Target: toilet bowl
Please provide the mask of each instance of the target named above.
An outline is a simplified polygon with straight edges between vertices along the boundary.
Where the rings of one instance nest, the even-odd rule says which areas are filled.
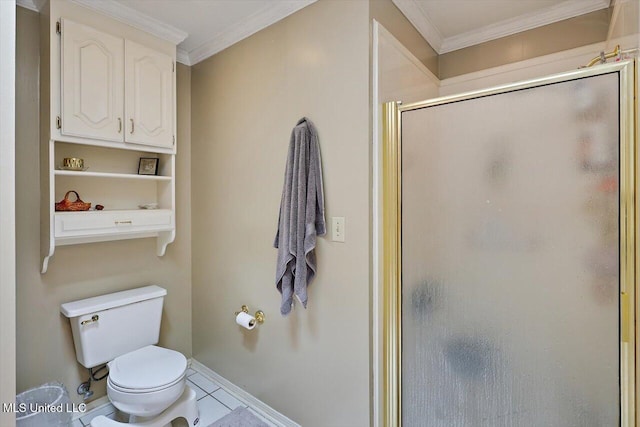
[[[184,390],[186,379],[187,360],[181,353],[160,347],[150,345],[118,357],[109,363],[109,376],[107,382],[107,394],[113,405],[123,412],[138,417],[151,417],[157,415],[166,409],[180,397]]]
[[[91,427],[163,427],[170,426],[172,421],[180,417],[185,418],[189,426],[199,426],[199,415],[196,403],[196,393],[189,386],[185,386],[184,391],[178,399],[166,409],[156,416],[151,418],[135,419],[127,423],[122,423],[108,418],[104,416],[99,416],[92,419],[90,423]]]
[[[107,394],[112,404],[123,413],[129,415],[129,423],[121,423],[99,415],[91,421],[91,427],[163,427],[180,417],[185,418],[190,426],[197,426],[199,421],[195,392],[186,385],[187,358],[179,352],[157,346],[163,301],[167,293],[165,289],[154,285],[62,304],[61,312],[70,319],[77,359],[85,368],[93,368],[106,363],[109,368],[107,383]]]

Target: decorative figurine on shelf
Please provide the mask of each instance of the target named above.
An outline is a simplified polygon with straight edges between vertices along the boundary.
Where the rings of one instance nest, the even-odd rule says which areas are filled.
[[[64,158],[63,161],[62,166],[59,168],[63,170],[76,171],[84,171],[87,169],[84,165],[84,160],[85,159],[72,157],[73,158]]]
[[[55,203],[55,211],[86,211],[90,209],[91,203],[84,202],[76,191],[72,190],[66,192],[64,199],[59,202]],[[70,193],[75,194],[76,200],[72,202],[69,198]]]

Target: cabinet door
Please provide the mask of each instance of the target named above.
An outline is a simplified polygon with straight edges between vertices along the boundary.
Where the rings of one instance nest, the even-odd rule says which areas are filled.
[[[124,83],[124,40],[69,20],[62,20],[61,75],[61,134],[66,135],[114,141],[123,141]]]
[[[133,42],[126,40],[125,51],[125,91],[126,95],[125,108],[127,119],[125,141],[133,143],[163,147],[172,147],[174,139],[173,123],[174,113],[174,78],[173,59],[169,56]]]

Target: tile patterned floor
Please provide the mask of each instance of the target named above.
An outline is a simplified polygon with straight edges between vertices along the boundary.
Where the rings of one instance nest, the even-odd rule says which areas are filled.
[[[196,393],[200,415],[200,426],[206,427],[227,414],[237,407],[241,406],[248,407],[250,411],[266,423],[271,427],[281,427],[267,419],[259,410],[252,408],[234,396],[214,381],[201,373],[189,368],[187,372],[187,383]],[[111,404],[107,404],[83,415],[80,418],[73,421],[72,427],[89,427],[92,419],[99,415],[104,415],[112,419],[116,419],[117,414],[116,410]],[[173,427],[188,427],[185,421],[181,419],[173,422]]]

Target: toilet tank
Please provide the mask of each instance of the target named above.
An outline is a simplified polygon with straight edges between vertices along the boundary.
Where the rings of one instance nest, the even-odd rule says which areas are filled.
[[[61,305],[60,312],[70,319],[76,355],[79,362],[88,369],[108,362],[121,355],[158,342],[160,329],[162,308],[164,297],[167,293],[165,289],[155,285],[138,288],[99,296],[66,303]]]

